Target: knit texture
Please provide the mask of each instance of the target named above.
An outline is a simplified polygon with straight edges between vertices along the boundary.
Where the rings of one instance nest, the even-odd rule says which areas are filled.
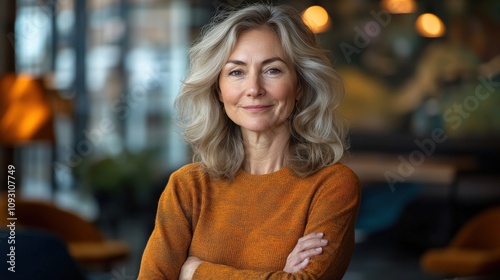
[[[196,269],[193,279],[324,279],[332,280],[341,279],[347,269],[354,247],[354,227],[360,199],[359,181],[356,175],[348,168],[341,164],[329,166],[312,175],[302,179],[293,175],[292,171],[286,168],[264,175],[253,175],[241,170],[232,183],[225,180],[211,180],[198,164],[194,163],[185,166],[173,173],[159,201],[155,227],[144,251],[139,275],[139,279],[178,279],[181,267],[188,256],[195,256],[205,261]],[[305,270],[292,274],[283,272],[287,257],[296,245],[299,238],[313,232],[323,232],[325,237],[329,242],[320,255],[312,257]]]

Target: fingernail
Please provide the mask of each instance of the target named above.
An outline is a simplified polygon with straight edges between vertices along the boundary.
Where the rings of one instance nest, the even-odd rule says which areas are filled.
[[[322,251],[322,247],[319,247],[315,249],[316,251],[321,252]]]
[[[329,242],[325,239],[323,239],[320,241],[324,244],[327,244]]]
[[[319,237],[321,237],[325,234],[321,233],[317,233],[318,238]]]

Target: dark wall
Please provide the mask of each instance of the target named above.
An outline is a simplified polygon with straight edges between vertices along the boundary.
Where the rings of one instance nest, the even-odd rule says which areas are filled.
[[[14,43],[15,33],[16,1],[12,1],[0,1],[0,68],[0,76],[5,73],[11,72],[15,72],[15,56]]]

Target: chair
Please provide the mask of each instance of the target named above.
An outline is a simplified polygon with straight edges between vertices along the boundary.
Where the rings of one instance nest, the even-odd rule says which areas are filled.
[[[42,280],[55,280],[60,279],[85,280],[86,278],[83,272],[73,258],[69,254],[65,243],[52,233],[38,231],[18,229],[15,235],[15,263],[9,263],[0,270],[0,279],[19,280],[33,279]],[[10,245],[6,242],[0,242],[0,251],[2,254],[1,261],[5,263],[4,259],[6,254],[10,251]],[[0,238],[4,240],[10,235],[10,231],[0,229]],[[9,271],[6,267],[12,267],[15,272]]]
[[[443,276],[452,276],[457,277],[491,275],[500,274],[500,207],[494,207],[479,214],[466,223],[458,232],[447,247],[439,249],[432,249],[425,252],[421,258],[421,267],[426,271],[432,274]]]
[[[110,269],[113,262],[125,259],[129,256],[130,250],[127,244],[121,241],[107,239],[95,225],[70,212],[61,209],[50,203],[39,201],[16,200],[15,215],[17,219],[16,226],[27,228],[39,229],[54,233],[66,242],[70,255],[81,264],[87,266],[98,266]],[[7,205],[0,205],[2,212],[7,211]],[[0,196],[2,198],[0,204],[4,204],[7,200],[5,196]],[[6,216],[6,213],[2,213],[0,217]]]

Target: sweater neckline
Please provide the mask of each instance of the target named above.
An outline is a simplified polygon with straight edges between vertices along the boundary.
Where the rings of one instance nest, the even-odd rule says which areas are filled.
[[[242,169],[239,170],[236,177],[238,178],[238,177],[245,180],[267,180],[275,178],[280,178],[284,176],[288,176],[290,174],[290,170],[288,167],[284,167],[278,170],[277,170],[270,173],[262,174],[253,174],[246,171]]]

